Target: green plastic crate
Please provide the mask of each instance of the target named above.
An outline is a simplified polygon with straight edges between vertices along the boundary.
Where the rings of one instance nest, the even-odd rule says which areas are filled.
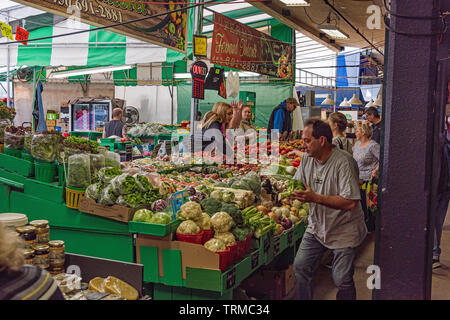
[[[103,134],[102,132],[90,131],[71,131],[70,134],[70,136],[81,137],[85,137],[89,139],[89,140],[93,140],[95,141],[99,138],[101,138]]]
[[[129,221],[128,226],[129,224],[129,233],[137,233],[156,236],[165,236],[171,233],[175,232],[181,222],[182,221],[177,219],[173,221],[166,225],[150,223],[133,221]]]
[[[56,163],[40,162],[36,161],[34,167],[35,165],[35,176],[37,180],[43,182],[50,183],[54,181],[56,176]]]
[[[58,185],[60,186],[64,186],[66,178],[64,170],[64,165],[62,164],[58,164],[57,168],[58,170]],[[67,164],[66,166],[66,171],[67,169]]]
[[[20,150],[13,149],[4,147],[4,154],[12,156],[17,158],[21,158],[22,151]]]
[[[102,143],[113,143],[115,142],[115,138],[101,138],[100,141]]]
[[[26,160],[5,154],[0,154],[0,168],[2,168],[8,171],[17,173],[25,177],[30,177],[34,175],[34,163]]]

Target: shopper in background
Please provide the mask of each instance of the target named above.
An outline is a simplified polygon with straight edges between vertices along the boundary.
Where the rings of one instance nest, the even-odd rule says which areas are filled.
[[[350,141],[346,137],[346,131],[348,124],[347,117],[343,114],[338,112],[334,112],[329,115],[329,124],[331,128],[333,135],[333,144],[340,149],[348,152],[351,154],[353,153],[352,149],[352,145]]]
[[[269,120],[267,131],[270,140],[272,130],[278,130],[278,135],[279,133],[280,141],[283,137],[287,137],[292,130],[292,113],[296,108],[299,104],[295,98],[292,97],[285,100],[273,110]]]
[[[115,108],[112,112],[113,119],[110,121],[106,123],[103,133],[102,138],[107,138],[111,136],[117,136],[123,138],[127,138],[126,126],[125,125],[121,120],[123,115],[123,111],[119,108]]]
[[[379,115],[378,111],[376,107],[370,107],[365,111],[366,117],[366,118],[371,124],[372,129],[373,133],[372,135],[372,139],[379,144],[380,144],[381,132],[381,119]]]
[[[450,197],[450,142],[446,136],[442,137],[443,142],[441,148],[441,166],[439,174],[439,178],[437,194],[437,201],[435,205],[435,217],[434,240],[432,264],[433,269],[439,268],[441,266],[440,259],[441,250],[440,245],[443,227],[449,205]]]
[[[370,232],[374,231],[375,226],[374,223],[374,217],[368,209],[367,204],[366,192],[363,187],[363,185],[367,185],[370,179],[373,183],[377,183],[379,164],[380,146],[378,143],[371,139],[373,131],[371,127],[367,124],[362,124],[356,131],[356,137],[357,141],[353,148],[353,156],[358,164],[359,172],[361,199],[362,207],[364,212],[366,224]]]
[[[306,122],[303,137],[304,145],[308,156],[303,158],[294,178],[304,183],[306,191],[297,190],[293,194],[293,198],[309,204],[308,226],[302,240],[294,262],[294,270],[296,278],[296,286],[299,298],[303,300],[310,300],[313,296],[311,281],[324,253],[329,249],[333,250],[334,257],[332,265],[332,274],[334,282],[338,289],[336,297],[339,300],[356,300],[356,291],[353,278],[354,268],[355,248],[360,245],[366,236],[367,232],[361,207],[358,179],[358,167],[351,155],[335,147],[332,143],[332,132],[330,126],[322,120],[311,119]]]
[[[65,300],[64,297],[56,283],[48,272],[38,266],[24,265],[24,243],[21,238],[11,231],[7,229],[0,223],[0,300]]]
[[[219,102],[214,105],[212,111],[206,113],[203,118],[201,127],[202,129],[202,150],[203,150],[214,142],[215,138],[219,132],[223,139],[223,152],[226,153],[226,146],[229,142],[231,138],[227,136],[227,129],[233,129],[239,127],[236,124],[238,120],[240,124],[242,109],[242,100],[238,103],[233,101],[231,105],[224,102]],[[214,130],[218,130],[215,133]]]
[[[250,106],[246,106],[242,108],[242,119],[240,124],[240,128],[244,130],[244,132],[250,129],[256,130],[256,126],[252,121],[252,111]]]

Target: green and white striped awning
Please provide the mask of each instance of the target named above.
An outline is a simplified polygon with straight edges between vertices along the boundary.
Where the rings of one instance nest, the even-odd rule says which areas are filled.
[[[100,66],[140,64],[162,62],[171,62],[183,59],[184,55],[175,51],[106,30],[84,32],[79,34],[31,42],[27,46],[20,44],[1,45],[10,40],[3,37],[0,41],[0,66],[6,66],[9,57],[11,67],[18,66],[87,66],[91,67]],[[95,27],[73,20],[67,19],[55,25],[37,29],[30,32],[30,39],[53,36],[81,30],[91,30]]]

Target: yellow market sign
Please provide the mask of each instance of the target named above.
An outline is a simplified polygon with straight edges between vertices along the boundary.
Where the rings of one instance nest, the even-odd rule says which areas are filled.
[[[100,27],[126,22],[151,16],[161,14],[160,16],[133,23],[122,25],[106,29],[124,35],[186,53],[186,45],[188,21],[188,14],[187,10],[181,10],[175,13],[169,14],[163,14],[176,9],[181,9],[186,6],[173,1],[153,0],[151,4],[138,0],[117,1],[109,0],[13,0],[28,6],[76,20],[95,26]]]
[[[1,30],[2,35],[7,38],[11,40],[14,40],[12,29],[12,27],[6,23],[0,22]]]

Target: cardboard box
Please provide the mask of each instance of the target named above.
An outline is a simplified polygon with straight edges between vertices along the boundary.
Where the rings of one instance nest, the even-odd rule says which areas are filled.
[[[142,208],[147,208],[149,207],[143,206],[136,208],[130,208],[118,205],[108,206],[96,203],[94,200],[84,197],[82,197],[80,201],[79,207],[79,211],[90,214],[95,215],[114,220],[126,223],[133,219],[134,212]]]
[[[281,300],[283,295],[283,283],[282,278],[278,272],[269,272],[266,270],[259,270],[250,277],[243,281],[240,287],[244,289],[248,296],[255,298],[259,300]]]
[[[158,271],[160,277],[164,277],[164,270],[162,254],[163,249],[174,250],[179,250],[181,253],[181,263],[182,279],[186,280],[186,267],[220,270],[219,255],[207,249],[203,245],[177,241],[170,241],[170,237],[166,237],[163,239],[156,239],[152,236],[138,234],[136,240],[137,263],[141,264],[141,247],[156,247],[158,250]],[[169,266],[173,269],[175,266]]]
[[[285,296],[289,294],[295,287],[295,276],[293,268],[293,265],[288,265],[290,266],[286,269],[280,270],[263,270],[264,274],[266,278],[271,279],[278,277],[280,278],[282,286],[281,288],[282,292],[282,296]]]

